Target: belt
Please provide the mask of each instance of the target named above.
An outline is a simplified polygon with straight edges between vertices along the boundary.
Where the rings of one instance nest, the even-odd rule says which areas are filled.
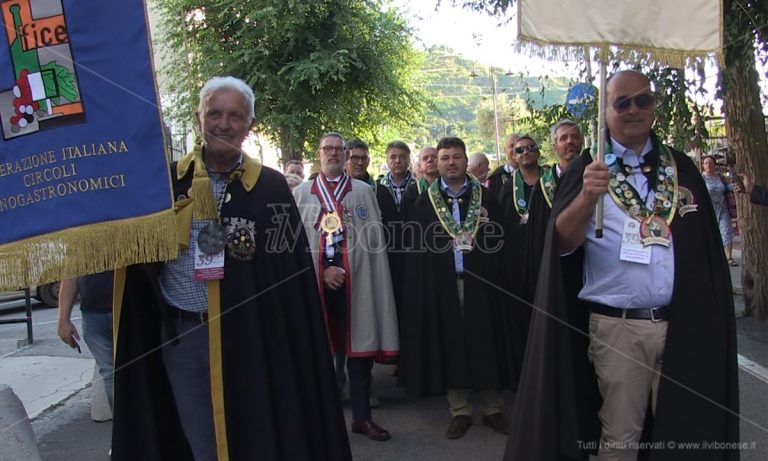
[[[189,321],[202,324],[206,324],[208,321],[208,315],[207,311],[188,311],[184,310],[171,306],[166,306],[165,310],[168,316],[173,319],[181,321]]]
[[[663,306],[652,308],[646,308],[630,309],[616,308],[596,303],[588,303],[591,312],[602,315],[618,318],[649,320],[654,322],[661,321],[665,321],[668,319],[670,310],[668,306]]]

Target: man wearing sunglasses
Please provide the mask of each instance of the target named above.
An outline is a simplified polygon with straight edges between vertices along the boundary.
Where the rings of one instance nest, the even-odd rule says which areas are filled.
[[[525,365],[512,427],[525,427],[509,438],[505,459],[577,459],[597,450],[599,460],[636,461],[640,450],[649,451],[649,459],[738,460],[738,395],[735,326],[730,278],[709,196],[695,164],[684,154],[664,145],[653,133],[654,102],[649,79],[639,72],[624,70],[608,78],[606,119],[609,135],[604,161],[594,160],[589,150],[570,163],[554,200],[536,298],[536,306],[526,357],[536,357]],[[602,237],[596,235],[595,207],[600,200],[605,208]],[[715,450],[685,448],[705,440],[727,447]],[[558,427],[561,443],[553,442],[552,427]],[[582,286],[576,297],[568,288],[574,282]],[[573,257],[580,265],[565,263]],[[558,377],[542,381],[543,376]]]
[[[530,203],[529,221],[527,227],[525,250],[527,251],[525,267],[526,282],[523,293],[525,298],[532,301],[535,292],[545,239],[546,228],[550,215],[551,207],[558,188],[566,169],[571,161],[580,154],[582,146],[582,136],[581,131],[577,123],[571,120],[563,120],[551,127],[551,139],[554,150],[558,157],[558,162],[545,170],[540,179],[534,187]]]
[[[512,174],[518,167],[514,152],[515,144],[520,136],[519,134],[513,133],[506,137],[505,144],[506,163],[497,167],[488,177],[488,188],[490,192],[495,198],[499,199],[502,187],[512,176]]]
[[[540,154],[539,147],[535,140],[527,135],[518,138],[514,145],[513,151],[518,167],[501,189],[500,196],[501,204],[505,214],[507,228],[506,232],[508,244],[506,248],[508,253],[507,260],[510,267],[511,285],[514,292],[520,295],[528,302],[532,301],[531,297],[525,290],[527,283],[528,275],[525,270],[527,229],[529,220],[531,216],[531,200],[534,187],[539,181],[542,175],[546,170],[538,165]]]

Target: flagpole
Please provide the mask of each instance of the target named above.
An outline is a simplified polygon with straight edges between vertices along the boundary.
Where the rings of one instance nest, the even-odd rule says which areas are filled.
[[[606,61],[602,56],[599,58],[600,74],[599,107],[598,114],[598,137],[597,160],[604,161],[606,141],[606,118],[605,114],[607,106],[607,78],[606,74],[607,70]],[[603,197],[601,196],[596,205],[595,214],[595,238],[602,238],[603,234],[603,220],[604,214]]]

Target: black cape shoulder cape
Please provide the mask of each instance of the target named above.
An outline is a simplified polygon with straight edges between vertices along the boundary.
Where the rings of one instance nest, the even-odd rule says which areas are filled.
[[[222,216],[246,218],[255,222],[255,252],[252,259],[238,259],[227,249],[225,258],[225,277],[221,282],[221,355],[223,359],[223,389],[229,460],[254,459],[276,461],[351,460],[348,438],[330,358],[330,350],[313,267],[303,226],[283,175],[264,167],[257,183],[249,193],[239,181],[232,181],[227,189],[233,199],[223,205]],[[181,430],[159,348],[163,320],[158,280],[159,265],[128,267],[117,340],[115,370],[115,407],[113,429],[113,460],[147,461],[192,460],[191,454]],[[192,174],[177,182],[174,163],[174,197],[187,194]]]
[[[506,343],[506,330],[503,309],[507,307],[508,296],[503,290],[504,270],[502,258],[504,241],[499,206],[495,198],[484,188],[482,205],[487,211],[488,223],[482,224],[476,238],[476,246],[472,251],[464,254],[464,278],[465,300],[462,317],[457,292],[452,238],[441,227],[426,190],[420,194],[409,213],[412,223],[419,231],[412,234],[409,240],[412,250],[406,253],[399,381],[411,394],[422,395],[442,394],[448,388],[499,389],[509,387],[512,375],[517,382],[517,370],[512,366]],[[462,216],[466,216],[471,190],[462,196],[463,202],[460,206]]]
[[[502,187],[512,178],[511,174],[504,169],[505,165],[503,163],[491,172],[488,177],[488,189],[493,197],[501,203],[503,203],[501,196]]]
[[[674,151],[680,185],[692,190],[699,211],[676,217],[671,226],[674,242],[675,277],[656,415],[646,436],[650,442],[676,442],[677,450],[660,449],[644,453],[651,460],[738,460],[738,450],[682,450],[679,443],[692,442],[735,442],[739,441],[738,420],[738,395],[735,323],[730,279],[711,203],[702,179],[693,162],[681,153]],[[592,159],[586,151],[568,167],[557,194],[548,226],[541,271],[536,292],[536,310],[533,316],[520,385],[513,410],[510,433],[504,460],[564,461],[585,459],[587,453],[580,449],[579,442],[593,442],[599,439],[600,429],[597,413],[600,403],[593,369],[587,358],[588,335],[587,310],[573,298],[567,299],[563,278],[575,277],[580,281],[582,273],[563,273],[554,226],[556,218],[580,192],[584,168]],[[578,250],[568,258],[581,258]]]

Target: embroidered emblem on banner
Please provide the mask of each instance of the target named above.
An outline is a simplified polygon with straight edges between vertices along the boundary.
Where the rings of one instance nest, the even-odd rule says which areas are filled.
[[[61,0],[15,0],[2,2],[1,7],[12,68],[4,68],[2,72],[13,72],[12,77],[14,84],[11,88],[0,88],[0,118],[4,140],[66,125],[85,122],[85,114],[70,47],[69,34]],[[10,80],[6,74],[2,80]]]

